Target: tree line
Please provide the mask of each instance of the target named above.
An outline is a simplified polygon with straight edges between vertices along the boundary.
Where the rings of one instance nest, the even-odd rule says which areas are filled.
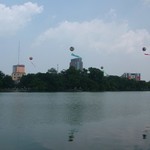
[[[68,68],[70,69],[64,70],[63,70],[59,73],[53,68],[49,69],[46,73],[42,73],[30,74],[25,75],[21,78],[19,83],[15,83],[9,75],[5,75],[1,70],[0,73],[0,91],[12,91],[16,89],[21,91],[38,92],[53,92],[78,91],[146,91],[150,90],[150,82],[142,81],[137,81],[133,79],[131,80],[117,76],[111,76],[113,75],[108,76],[104,76],[104,72],[100,69],[91,67],[87,69],[84,68],[81,72],[81,70],[77,70],[73,67]]]

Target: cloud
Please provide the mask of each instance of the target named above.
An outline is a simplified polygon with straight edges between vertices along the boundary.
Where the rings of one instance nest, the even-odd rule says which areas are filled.
[[[117,15],[116,10],[111,8],[107,14],[106,12],[106,18],[112,19],[113,20],[117,18]]]
[[[28,2],[21,5],[14,5],[10,7],[7,6],[3,4],[0,4],[0,32],[1,36],[9,33],[10,34],[14,33],[19,29],[26,25],[27,23],[27,22],[31,21],[33,15],[34,15],[38,14],[42,12],[43,8],[42,6],[38,6],[36,3]]]
[[[65,21],[61,23],[56,27],[52,28],[52,27],[47,30],[38,37],[35,44],[38,46],[49,45],[46,47],[50,46],[57,47],[61,45],[63,46],[71,44],[76,45],[81,49],[86,51],[88,50],[93,51],[97,51],[98,53],[102,53],[104,52],[109,54],[115,52],[132,53],[138,49],[142,46],[148,44],[148,41],[150,41],[150,34],[147,30],[143,29],[138,29],[134,30],[130,29],[129,24],[126,22],[116,22],[118,21],[107,22],[98,19],[94,19],[94,20],[83,22],[73,22]]]

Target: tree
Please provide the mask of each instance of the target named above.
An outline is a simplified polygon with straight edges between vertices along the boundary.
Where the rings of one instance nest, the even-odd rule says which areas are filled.
[[[0,73],[0,88],[2,88],[3,84],[3,79],[5,75],[1,70]]]
[[[102,82],[104,75],[104,73],[99,69],[90,67],[88,70],[89,72],[89,77],[90,79],[98,84],[98,89],[96,90],[103,90],[102,87]]]
[[[14,85],[14,81],[13,81],[11,76],[7,75],[5,76],[4,76],[3,80],[3,84],[2,85],[4,86],[2,86],[4,89],[9,88],[13,88],[15,84]]]
[[[48,69],[47,73],[57,74],[57,70],[54,68],[50,68],[52,69]]]
[[[69,69],[64,72],[64,82],[66,86],[67,89],[72,90],[76,90],[80,88],[80,85],[81,81],[80,83],[81,79],[81,71],[80,70],[76,70],[75,68],[71,66]]]

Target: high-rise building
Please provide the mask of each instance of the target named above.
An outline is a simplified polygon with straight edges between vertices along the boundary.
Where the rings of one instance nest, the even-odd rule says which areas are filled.
[[[12,81],[13,79],[16,83],[20,82],[20,80],[23,75],[25,75],[25,65],[23,65],[19,63],[20,57],[20,42],[19,40],[18,54],[18,64],[17,65],[13,65],[12,77]]]
[[[25,67],[26,66],[22,65],[17,64],[19,65],[14,65],[13,67],[12,78],[14,81],[19,82],[22,76],[25,75]]]
[[[76,68],[74,69],[81,70],[83,69],[83,65],[82,58],[81,57],[72,59],[71,58],[70,67],[72,66]]]

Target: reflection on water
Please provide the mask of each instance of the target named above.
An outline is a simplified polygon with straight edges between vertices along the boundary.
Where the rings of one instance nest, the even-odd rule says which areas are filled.
[[[0,93],[0,149],[5,150],[19,150],[17,149],[26,150],[70,150],[101,150],[150,150],[150,134],[149,130],[150,124],[150,100],[149,102],[150,92],[106,92],[102,93]],[[143,134],[147,134],[145,138],[143,138]]]
[[[75,137],[75,133],[77,132],[79,132],[74,129],[72,129],[71,131],[70,129],[68,141],[71,142],[73,142]]]

